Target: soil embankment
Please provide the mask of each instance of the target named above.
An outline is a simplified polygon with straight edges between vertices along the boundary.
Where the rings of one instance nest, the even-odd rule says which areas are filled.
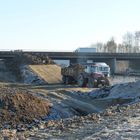
[[[48,101],[46,100],[32,95],[32,93],[27,90],[24,89],[24,90],[17,88],[7,87],[3,87],[1,84],[0,91],[0,128],[6,127],[12,128],[16,128],[21,125],[25,127],[24,125],[30,124],[33,123],[34,119],[38,119],[48,114],[50,110],[50,105]]]
[[[29,65],[29,67],[33,72],[47,83],[50,84],[55,84],[62,83],[61,68],[60,66],[52,64],[52,65],[50,64],[48,65]]]

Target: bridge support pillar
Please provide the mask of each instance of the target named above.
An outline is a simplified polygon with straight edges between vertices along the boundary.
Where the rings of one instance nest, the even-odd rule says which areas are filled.
[[[129,67],[134,70],[139,71],[140,69],[140,60],[136,60],[138,59],[134,60],[129,60],[130,64]]]
[[[116,58],[113,58],[111,61],[111,74],[115,74],[116,70]]]

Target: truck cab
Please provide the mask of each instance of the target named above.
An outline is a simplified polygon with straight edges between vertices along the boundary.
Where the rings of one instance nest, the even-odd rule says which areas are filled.
[[[90,73],[102,74],[106,77],[110,77],[110,67],[105,63],[100,63],[96,62],[96,63],[89,64],[91,63],[85,64],[85,72]]]

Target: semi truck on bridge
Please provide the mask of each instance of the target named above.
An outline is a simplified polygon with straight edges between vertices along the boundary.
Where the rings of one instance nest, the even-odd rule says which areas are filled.
[[[75,52],[79,52],[80,54],[80,52],[89,53],[93,53],[97,52],[97,49],[94,47],[87,47],[83,48],[79,48],[75,50]]]

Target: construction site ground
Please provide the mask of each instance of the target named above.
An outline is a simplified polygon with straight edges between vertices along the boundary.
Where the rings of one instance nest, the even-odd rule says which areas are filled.
[[[124,139],[140,139],[140,134],[139,136],[140,128],[140,111],[139,109],[140,105],[139,101],[140,95],[140,86],[139,77],[116,76],[110,79],[112,85],[111,87],[98,89],[92,88],[80,88],[76,85],[64,85],[60,82],[56,84],[52,79],[53,75],[50,76],[50,81],[52,80],[53,82],[49,84],[38,85],[12,82],[12,84],[7,75],[7,83],[5,78],[0,85],[0,94],[1,108],[5,112],[6,110],[8,114],[12,115],[13,112],[19,113],[15,119],[8,119],[8,115],[0,129],[0,139],[23,139],[34,140],[47,139],[52,140],[56,139],[61,140],[72,140],[76,139],[79,140],[83,139],[88,140],[94,139],[93,140],[115,139],[117,140]],[[37,72],[38,67],[37,65],[34,69],[31,65],[32,70],[36,71],[37,75],[42,74],[40,75],[44,77],[46,75],[44,66],[39,66],[39,70]],[[14,99],[9,93],[17,94]],[[12,105],[15,109],[14,111],[12,107],[12,114],[11,112],[11,108],[8,108]],[[3,117],[4,112],[3,114],[0,114],[1,122]],[[2,101],[7,102],[3,106]],[[17,123],[17,126],[12,125],[10,124]],[[43,67],[44,71],[39,72]],[[27,105],[25,101],[28,101]],[[27,117],[21,117],[22,115]],[[55,76],[56,73],[53,72]],[[15,123],[16,119],[18,121]]]

